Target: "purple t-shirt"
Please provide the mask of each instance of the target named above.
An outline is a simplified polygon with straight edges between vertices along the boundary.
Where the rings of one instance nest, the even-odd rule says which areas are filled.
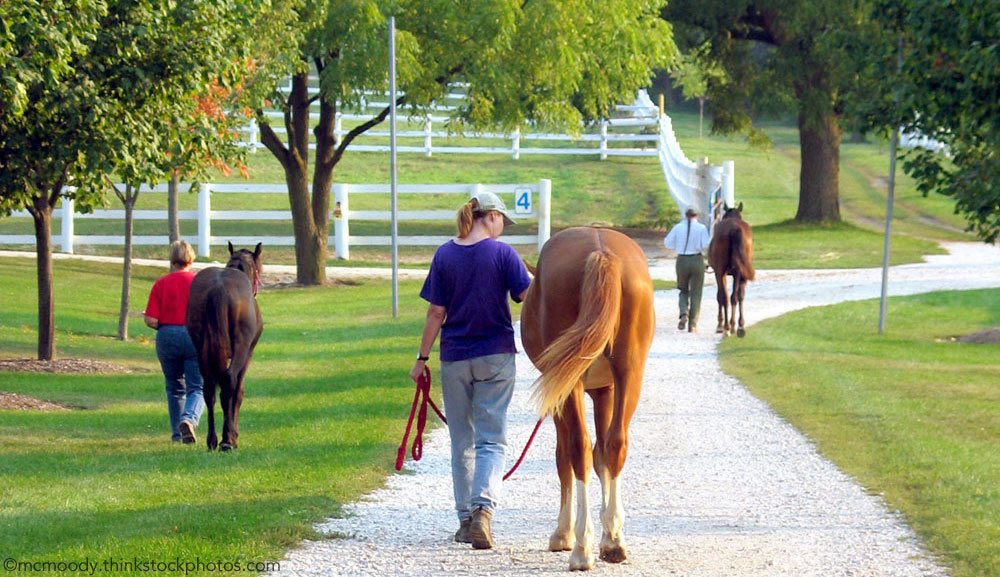
[[[458,361],[492,354],[516,352],[510,310],[507,300],[508,293],[518,303],[517,296],[530,286],[530,277],[515,250],[507,244],[489,238],[465,247],[450,241],[440,246],[434,256],[420,296],[432,304],[445,307],[446,317],[441,329],[440,361]]]

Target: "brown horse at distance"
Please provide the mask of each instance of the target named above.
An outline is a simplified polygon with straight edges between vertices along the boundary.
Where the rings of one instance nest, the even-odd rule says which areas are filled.
[[[755,279],[755,271],[753,267],[753,238],[751,226],[741,218],[743,207],[742,201],[738,207],[727,209],[722,219],[716,224],[709,249],[709,262],[714,272],[717,283],[717,301],[719,306],[717,332],[729,335],[735,331],[739,338],[745,336],[743,306],[746,284]],[[727,300],[726,279],[727,274],[733,277],[732,295]],[[739,308],[738,329],[735,318],[737,304]]]
[[[210,451],[219,448],[224,451],[237,448],[238,426],[238,414],[242,402],[244,378],[263,327],[261,314],[256,299],[261,273],[261,243],[257,244],[255,250],[242,249],[235,251],[229,242],[230,259],[225,268],[214,267],[201,270],[192,281],[186,320],[186,326],[197,353],[199,366],[204,382],[203,392],[208,416],[207,444]],[[223,413],[222,443],[219,445],[215,429],[214,408],[217,385]]]
[[[652,282],[643,250],[627,236],[609,229],[570,228],[552,237],[544,246],[521,312],[522,346],[542,374],[536,382],[534,395],[542,415],[552,414],[557,432],[556,462],[561,486],[560,508],[556,530],[550,537],[549,548],[553,551],[571,551],[570,570],[589,570],[594,564],[591,547],[593,529],[590,519],[587,486],[592,465],[602,485],[600,558],[617,564],[627,558],[623,536],[624,514],[620,481],[628,446],[628,428],[639,399],[645,365],[655,330]],[[584,391],[593,399],[596,440],[592,447],[585,421]]]

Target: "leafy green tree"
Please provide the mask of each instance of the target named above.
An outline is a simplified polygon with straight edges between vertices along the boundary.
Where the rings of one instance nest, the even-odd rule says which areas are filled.
[[[903,167],[924,194],[935,191],[956,199],[956,211],[967,217],[968,227],[988,242],[995,242],[1000,232],[1000,32],[1000,0],[957,2],[938,0],[881,1],[873,12],[876,25],[869,37],[866,63],[871,74],[881,73],[893,80],[876,84],[869,100],[859,103],[858,111],[863,129],[901,127],[904,132],[929,137],[946,146],[943,150],[917,149],[904,154]],[[901,53],[902,62],[897,75],[897,58]]]
[[[32,215],[36,237],[39,319],[39,359],[50,360],[54,352],[54,334],[51,241],[51,214],[60,197],[73,198],[81,210],[88,210],[102,199],[101,176],[110,165],[104,154],[109,145],[105,129],[110,106],[101,97],[93,80],[77,72],[78,63],[89,58],[100,22],[107,12],[106,3],[100,0],[82,0],[70,3],[53,3],[24,0],[9,0],[0,6],[0,88],[3,92],[0,102],[0,214],[8,215],[12,210],[25,209]]]
[[[676,53],[669,28],[658,16],[663,0],[517,0],[458,2],[438,0],[356,0],[334,3],[323,0],[291,0],[278,14],[295,14],[293,19],[269,34],[276,57],[262,64],[261,88],[268,90],[267,75],[293,73],[289,93],[270,92],[268,96],[284,113],[285,140],[280,139],[261,109],[258,114],[262,142],[278,159],[286,173],[296,241],[297,281],[303,284],[318,284],[325,280],[330,192],[335,167],[356,137],[384,121],[391,111],[387,106],[372,119],[352,128],[338,141],[333,133],[337,108],[357,106],[366,91],[384,92],[388,87],[387,15],[395,14],[397,31],[397,83],[402,95],[397,102],[416,114],[447,94],[450,83],[467,83],[468,100],[454,113],[453,126],[496,127],[507,129],[530,122],[578,130],[588,120],[606,117],[617,102],[633,97],[636,90],[648,83],[653,67],[668,65]],[[319,92],[313,95],[307,82],[310,68],[319,73]],[[310,123],[310,104],[319,103],[318,122]],[[315,158],[310,160],[310,129],[314,137]]]
[[[699,139],[703,136],[704,103],[707,97],[709,80],[720,83],[725,81],[725,71],[716,63],[705,57],[710,50],[708,43],[694,48],[682,56],[679,65],[671,72],[671,76],[681,88],[684,99],[697,99],[699,103]]]
[[[71,3],[12,0],[0,4],[0,89],[5,104],[0,105],[0,215],[23,207],[31,213],[35,223],[39,300],[39,359],[48,360],[54,356],[54,308],[52,286],[51,214],[60,197],[74,199],[77,210],[88,211],[106,201],[108,175],[116,175],[135,185],[155,178],[166,135],[177,128],[172,103],[179,104],[205,86],[209,69],[213,78],[222,77],[239,62],[210,60],[198,50],[224,47],[223,31],[241,6],[234,0],[179,0],[167,4],[148,0],[77,0]],[[195,142],[192,146],[202,154],[213,145]],[[187,34],[207,34],[194,41]],[[190,41],[179,47],[182,38]]]
[[[710,43],[705,58],[722,66],[726,73],[726,79],[709,79],[708,90],[714,132],[748,131],[753,140],[761,139],[761,133],[752,127],[751,114],[796,111],[800,137],[801,165],[797,221],[839,220],[839,152],[846,93],[857,87],[856,58],[845,41],[861,32],[870,17],[865,0],[844,3],[821,0],[707,0],[703,2],[670,2],[661,14],[675,26],[678,44],[683,47]]]

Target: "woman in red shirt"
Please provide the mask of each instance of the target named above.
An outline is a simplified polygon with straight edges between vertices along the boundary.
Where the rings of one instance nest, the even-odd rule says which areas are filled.
[[[167,402],[173,441],[196,442],[195,431],[205,406],[202,390],[203,382],[199,369],[196,352],[185,325],[190,286],[195,275],[189,268],[195,257],[194,249],[185,241],[178,240],[170,244],[171,273],[157,280],[152,288],[144,315],[145,324],[157,331],[156,340],[156,351],[165,377]]]

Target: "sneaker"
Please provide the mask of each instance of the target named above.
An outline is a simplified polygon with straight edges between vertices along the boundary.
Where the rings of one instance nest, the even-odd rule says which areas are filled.
[[[193,425],[190,421],[184,420],[179,423],[179,428],[181,435],[181,439],[184,444],[191,444],[196,442],[196,438]]]
[[[460,521],[460,527],[454,536],[454,541],[460,543],[473,543],[472,538],[470,534],[471,518],[467,518]]]
[[[684,331],[687,325],[688,316],[686,315],[682,315],[678,324],[678,329]]]
[[[477,508],[473,513],[470,525],[470,535],[473,548],[478,549],[489,549],[493,548],[494,544],[491,533],[490,522],[492,515],[491,513],[482,508]]]
[[[691,333],[696,333],[699,331],[698,330],[695,324],[690,324],[688,328],[688,332]]]

